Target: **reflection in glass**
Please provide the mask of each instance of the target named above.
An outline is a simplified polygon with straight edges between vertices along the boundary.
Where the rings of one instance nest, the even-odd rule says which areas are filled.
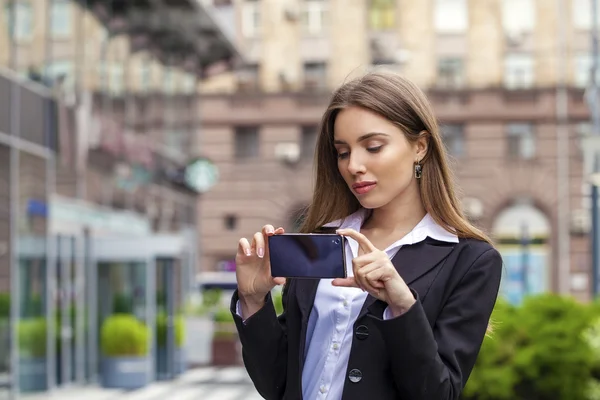
[[[18,222],[18,242],[17,251],[19,288],[18,292],[19,312],[17,325],[19,364],[19,387],[21,392],[43,391],[47,389],[48,361],[47,341],[48,329],[46,295],[47,287],[47,232],[46,165],[46,160],[21,152],[19,156],[19,187]]]
[[[102,385],[106,387],[129,389],[135,389],[146,385],[150,379],[148,364],[149,350],[148,346],[150,333],[147,326],[146,291],[146,264],[142,262],[116,263],[98,263],[98,307],[99,325],[98,337],[101,351],[99,369]]]

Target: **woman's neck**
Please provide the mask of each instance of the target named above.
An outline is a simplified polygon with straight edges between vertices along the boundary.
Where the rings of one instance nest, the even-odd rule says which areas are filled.
[[[364,223],[363,228],[369,230],[377,230],[390,233],[399,231],[408,232],[414,228],[423,218],[427,214],[423,206],[419,193],[417,191],[416,196],[399,197],[382,207],[372,210],[370,216]]]

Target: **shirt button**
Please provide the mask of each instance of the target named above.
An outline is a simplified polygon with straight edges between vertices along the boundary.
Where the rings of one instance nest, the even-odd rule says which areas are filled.
[[[334,343],[333,345],[333,349],[335,350],[339,349],[339,345],[338,343]]]
[[[345,298],[343,302],[344,307],[348,307],[348,303],[349,304],[347,300]]]
[[[322,385],[319,390],[321,390],[319,391],[323,394],[327,392],[327,390],[325,386],[323,385]]]

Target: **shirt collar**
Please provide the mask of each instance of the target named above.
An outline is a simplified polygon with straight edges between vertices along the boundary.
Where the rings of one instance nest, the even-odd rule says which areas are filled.
[[[400,245],[408,245],[418,243],[429,237],[435,240],[453,243],[458,243],[458,238],[456,234],[450,232],[435,222],[435,221],[428,212],[419,223],[414,227],[412,231],[390,246],[388,249]],[[353,229],[359,232],[364,220],[368,214],[368,210],[362,208],[342,220],[334,221],[325,225],[327,227],[336,227]]]

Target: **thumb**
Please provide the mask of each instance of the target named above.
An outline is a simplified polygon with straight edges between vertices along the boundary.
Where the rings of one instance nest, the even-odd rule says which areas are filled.
[[[273,283],[276,285],[284,285],[286,281],[286,278],[280,277],[276,277],[278,278],[273,278]]]

